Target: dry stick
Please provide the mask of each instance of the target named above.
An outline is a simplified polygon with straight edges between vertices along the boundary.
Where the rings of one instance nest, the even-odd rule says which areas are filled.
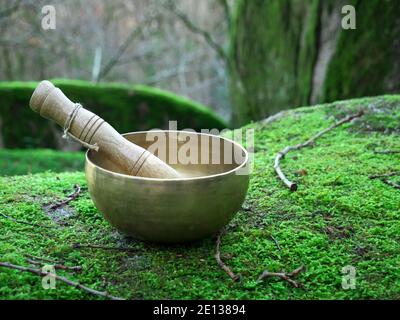
[[[398,184],[390,180],[386,179],[382,179],[383,182],[397,189],[400,189],[400,184]]]
[[[400,171],[395,171],[397,172],[389,172],[389,173],[373,175],[369,176],[369,179],[375,179],[389,177],[396,176],[400,176]]]
[[[388,185],[393,187],[397,189],[400,189],[400,184],[394,182],[388,179],[384,179],[388,177],[398,176],[400,175],[400,171],[396,172],[391,172],[384,174],[373,175],[369,176],[369,179],[382,179],[380,180]]]
[[[5,214],[0,212],[0,215],[12,221],[17,223],[31,226],[35,227],[48,228],[54,228],[51,226],[47,226],[39,224],[30,223],[25,221],[19,220],[16,219]]]
[[[276,121],[281,119],[283,116],[287,115],[288,111],[286,110],[284,110],[274,115],[270,116],[265,119],[261,121],[261,124],[265,126],[266,125],[268,125]]]
[[[118,297],[113,296],[108,294],[107,292],[103,292],[92,289],[77,282],[75,282],[65,277],[59,276],[55,274],[44,272],[39,269],[35,269],[33,268],[16,265],[6,262],[1,262],[0,260],[0,267],[2,267],[19,270],[19,271],[28,272],[35,274],[42,277],[46,276],[50,276],[56,278],[54,279],[59,280],[71,286],[76,288],[81,289],[93,295],[98,296],[99,296],[113,300],[125,300],[125,299]]]
[[[53,263],[60,264],[64,262],[58,261],[53,259],[40,257],[29,254],[25,254],[25,257],[38,261]]]
[[[278,250],[281,251],[281,248],[279,243],[277,239],[272,235],[270,235],[270,237],[274,242]]]
[[[344,118],[327,128],[318,133],[310,139],[303,143],[292,146],[287,146],[276,155],[275,159],[274,168],[279,177],[284,183],[291,191],[297,191],[297,184],[287,179],[285,175],[282,171],[280,167],[280,162],[290,151],[294,150],[298,150],[305,147],[313,146],[316,140],[328,132],[343,124],[351,121],[364,115],[364,111],[359,111],[358,113],[348,116]]]
[[[262,273],[258,279],[258,281],[261,281],[266,278],[271,277],[278,277],[288,282],[292,285],[297,288],[300,288],[302,285],[290,278],[297,276],[300,273],[305,270],[304,264],[300,266],[300,267],[296,269],[289,273],[283,272],[271,272],[267,271],[267,270]]]
[[[218,42],[214,40],[211,34],[205,30],[204,30],[193,23],[192,20],[175,7],[171,2],[170,2],[163,6],[172,13],[185,25],[187,29],[195,34],[200,35],[210,48],[214,50],[222,61],[229,63],[229,59],[227,54],[225,52],[224,48],[220,46]]]
[[[81,191],[81,188],[79,184],[75,184],[74,186],[75,190],[72,194],[68,195],[67,199],[59,203],[57,203],[51,206],[50,209],[54,210],[63,206],[76,199],[79,195]]]
[[[234,274],[231,270],[221,259],[220,244],[221,246],[221,238],[225,231],[223,230],[218,234],[216,242],[216,249],[215,258],[218,264],[229,276],[233,281],[235,281],[239,280],[240,277],[239,276]]]
[[[82,271],[82,267],[80,266],[71,266],[73,267],[62,265],[64,264],[55,264],[52,266],[56,269],[64,270],[67,271],[80,272]],[[43,266],[43,260],[42,262],[26,258],[25,260],[29,263],[34,265],[38,265]]]
[[[375,149],[374,153],[377,154],[400,154],[400,150],[388,150],[376,151]]]

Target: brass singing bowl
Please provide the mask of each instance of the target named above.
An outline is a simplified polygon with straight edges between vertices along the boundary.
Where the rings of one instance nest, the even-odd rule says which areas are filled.
[[[175,153],[186,144],[198,149],[200,156],[212,158],[214,152],[214,160],[208,164],[203,160],[199,159],[198,164],[188,163],[189,164],[174,163],[169,158],[163,159],[181,174],[183,178],[173,179],[159,179],[131,176],[120,173],[114,165],[100,152],[90,151],[86,153],[85,171],[90,195],[96,207],[110,223],[121,232],[138,239],[154,242],[173,243],[192,241],[210,236],[226,225],[240,208],[244,200],[248,187],[249,177],[245,170],[248,166],[248,153],[244,148],[235,142],[219,136],[183,131],[161,131],[150,131],[157,134],[165,134],[168,153],[175,144]],[[149,131],[123,134],[126,139],[148,150],[153,141],[147,141],[146,137]],[[226,161],[225,148],[231,148],[233,156],[239,155],[240,161]],[[199,141],[205,138],[209,139],[209,145],[202,145]],[[189,142],[182,141],[181,135],[189,137]]]

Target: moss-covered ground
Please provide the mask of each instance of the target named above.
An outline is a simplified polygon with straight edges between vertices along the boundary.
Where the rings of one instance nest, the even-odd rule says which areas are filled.
[[[170,246],[148,244],[124,237],[109,225],[93,205],[88,193],[83,172],[67,173],[46,173],[0,178],[0,213],[18,220],[37,224],[35,226],[19,223],[0,215],[0,260],[27,266],[26,254],[63,261],[67,265],[78,265],[84,267],[81,273],[58,272],[93,288],[129,299],[183,299],[194,298],[217,299],[400,299],[400,191],[378,179],[370,180],[369,175],[400,171],[400,153],[379,153],[380,150],[400,150],[400,96],[387,96],[376,98],[348,101],[322,106],[292,110],[274,122],[261,122],[247,125],[255,130],[255,164],[247,198],[242,208],[228,226],[221,245],[222,258],[242,279],[235,283],[219,268],[214,258],[215,237],[191,244]],[[39,276],[0,267],[0,297],[8,299],[55,299],[97,298],[58,282],[56,290],[43,290]],[[286,146],[302,142],[317,132],[331,125],[334,121],[361,108],[368,114],[353,123],[340,126],[319,139],[314,147],[292,152],[282,161],[282,168],[289,178],[299,183],[298,192],[290,192],[276,176],[273,169],[274,154]],[[256,281],[262,271],[290,271],[303,264],[307,269],[296,278],[304,287],[296,288],[277,278],[269,278],[260,283]],[[81,195],[62,209],[50,211],[46,205],[65,199],[77,182],[83,187]],[[347,290],[342,288],[342,269],[345,265],[356,268],[356,288]],[[129,248],[130,252],[84,247],[76,248],[75,243]],[[393,176],[390,180],[400,184],[400,177]]]

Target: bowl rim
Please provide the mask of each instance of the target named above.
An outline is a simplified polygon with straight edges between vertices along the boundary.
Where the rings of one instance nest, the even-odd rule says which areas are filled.
[[[112,171],[104,168],[96,164],[89,159],[89,153],[93,150],[87,150],[85,154],[85,161],[97,169],[108,175],[119,176],[122,178],[134,180],[144,181],[165,182],[189,181],[200,180],[206,180],[229,175],[242,168],[248,163],[249,159],[248,151],[241,145],[233,140],[220,136],[212,134],[197,132],[188,131],[182,130],[163,130],[151,130],[135,131],[121,134],[124,138],[126,135],[137,134],[141,134],[151,132],[157,133],[158,132],[167,132],[165,133],[174,132],[178,133],[185,132],[198,135],[203,135],[207,136],[216,137],[227,141],[240,148],[245,154],[245,159],[242,164],[235,168],[225,172],[205,176],[193,177],[171,178],[164,179],[162,178],[155,178],[147,177],[133,176],[125,174]]]

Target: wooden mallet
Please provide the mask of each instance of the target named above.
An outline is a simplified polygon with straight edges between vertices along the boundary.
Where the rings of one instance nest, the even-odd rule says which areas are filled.
[[[30,100],[30,107],[43,117],[54,121],[59,125],[64,128],[64,135],[68,134],[87,148],[92,149],[100,150],[115,164],[126,174],[136,176],[168,179],[181,177],[178,172],[157,157],[143,148],[130,142],[119,134],[111,125],[95,114],[83,108],[80,104],[71,102],[63,93],[61,90],[48,81],[43,81],[38,84]]]

